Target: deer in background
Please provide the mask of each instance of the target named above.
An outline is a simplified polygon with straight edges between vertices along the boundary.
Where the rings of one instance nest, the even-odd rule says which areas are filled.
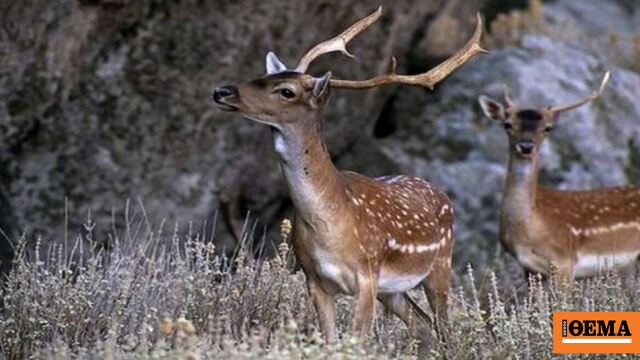
[[[540,110],[519,108],[510,98],[508,90],[505,86],[504,104],[484,96],[479,97],[479,101],[485,115],[491,119],[502,123],[509,140],[509,163],[500,216],[500,240],[517,259],[527,272],[548,276],[555,269],[560,280],[570,283],[575,279],[593,276],[604,270],[615,270],[634,266],[640,254],[640,188],[628,186],[607,188],[585,191],[563,191],[538,187],[539,161],[539,151],[542,143],[554,127],[559,114],[582,106],[598,98],[610,77],[607,71],[598,90],[580,100],[565,106],[548,107]]]
[[[313,60],[325,53],[339,51],[351,57],[346,48],[347,43],[381,16],[381,8],[362,19],[337,36],[315,46],[304,55],[294,69],[290,70],[271,52],[266,57],[267,75],[249,82],[215,88],[213,98],[221,110],[239,113],[248,119],[271,126],[274,145],[295,209],[292,240],[295,254],[306,276],[309,294],[318,314],[321,331],[327,343],[335,339],[335,296],[341,293],[355,296],[354,330],[358,336],[365,336],[369,331],[373,318],[376,299],[406,323],[420,343],[419,352],[424,357],[429,349],[431,323],[429,317],[406,293],[421,284],[437,319],[436,326],[447,318],[447,302],[453,240],[453,207],[446,194],[428,182],[412,176],[391,176],[371,178],[352,172],[338,170],[332,162],[322,135],[322,109],[326,106],[331,88],[366,89],[396,83],[424,86],[430,88],[478,53],[484,51],[479,45],[483,25],[480,18],[472,38],[454,55],[430,71],[416,75],[395,74],[395,59],[391,72],[362,81],[333,79],[330,71],[318,78],[305,73]]]

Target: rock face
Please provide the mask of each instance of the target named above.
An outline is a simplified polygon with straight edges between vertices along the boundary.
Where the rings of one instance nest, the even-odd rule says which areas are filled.
[[[268,225],[282,217],[287,207],[286,193],[273,152],[268,129],[217,110],[209,99],[214,86],[255,78],[264,74],[264,55],[272,49],[290,66],[312,45],[342,31],[348,24],[376,9],[378,3],[355,1],[260,1],[226,2],[129,0],[61,1],[14,2],[3,18],[0,64],[0,98],[8,100],[0,103],[0,187],[7,196],[2,199],[2,209],[21,232],[48,238],[62,233],[67,218],[69,229],[76,230],[91,208],[97,234],[110,231],[114,220],[118,228],[126,222],[122,213],[129,198],[139,220],[142,203],[153,225],[162,219],[185,226],[190,220],[199,225],[206,218],[210,223],[222,200],[240,224],[249,209]],[[336,53],[325,56],[310,68],[319,74],[329,69],[342,78],[362,78],[385,71],[393,54],[401,59],[425,32],[425,26],[442,12],[442,1],[403,1],[384,8],[384,18],[353,41],[349,48],[357,57],[355,61]],[[326,134],[331,150],[339,155],[370,129],[392,89],[336,93],[327,114]],[[459,19],[465,30],[474,28],[473,10],[469,19]],[[460,31],[460,44],[470,32]]]
[[[629,0],[606,1],[590,0],[581,1],[571,0],[561,0],[549,4],[544,9],[545,28],[552,38],[593,50],[600,56],[639,73],[640,67],[638,60],[640,56],[640,2]]]
[[[568,28],[576,29],[592,38],[605,38],[612,33],[617,33],[623,35],[630,35],[640,33],[640,3],[633,0],[604,1],[594,0],[585,0],[581,1],[569,0],[561,0],[550,4],[545,11],[549,23],[563,23]]]
[[[210,101],[212,87],[263,75],[265,54],[272,49],[290,66],[312,45],[338,33],[348,24],[374,10],[378,3],[357,1],[248,1],[238,2],[139,0],[34,1],[14,3],[8,7],[0,28],[0,99],[0,145],[0,227],[12,234],[42,235],[45,240],[81,230],[89,209],[96,224],[95,237],[107,242],[106,233],[148,217],[148,222],[200,226],[205,219],[209,225],[222,202],[240,228],[247,211],[271,229],[291,208],[271,144],[269,129],[217,110]],[[521,48],[506,48],[475,60],[431,92],[419,88],[393,87],[364,92],[335,91],[326,113],[326,140],[339,166],[373,176],[398,173],[422,175],[449,191],[456,203],[458,230],[457,263],[487,258],[487,246],[495,247],[497,211],[506,163],[506,138],[499,127],[482,118],[475,98],[481,93],[498,96],[501,81],[510,85],[516,100],[534,107],[571,100],[591,90],[607,68],[615,70],[603,100],[564,116],[544,151],[542,183],[563,188],[583,188],[640,181],[638,75],[615,67],[587,50],[541,36],[526,36]],[[349,44],[355,60],[333,53],[318,60],[310,69],[315,75],[331,69],[337,77],[360,79],[385,71],[393,54],[399,58],[399,72],[422,72],[460,46],[470,35],[478,9],[490,17],[527,1],[401,1],[384,4],[384,18]],[[547,8],[558,7],[557,16],[575,17],[571,5],[582,1],[568,0],[550,4]],[[216,240],[228,240],[228,228],[216,231]],[[638,16],[631,14],[623,24],[634,24]],[[132,206],[126,218],[123,213],[128,198]],[[555,21],[547,10],[544,21]],[[636,8],[634,2],[615,2]]]
[[[483,117],[477,98],[481,93],[502,100],[502,83],[508,84],[515,103],[532,108],[570,102],[591,92],[597,87],[606,69],[612,69],[611,79],[602,97],[592,104],[560,116],[554,131],[542,149],[541,185],[564,189],[584,189],[640,182],[639,172],[640,144],[640,104],[637,97],[640,92],[640,75],[605,63],[587,51],[540,36],[526,35],[521,47],[499,50],[476,60],[453,76],[433,94],[419,89],[400,89],[391,111],[391,122],[396,129],[394,133],[380,141],[381,152],[401,167],[401,171],[421,175],[448,190],[456,205],[457,239],[456,259],[460,263],[487,255],[469,250],[490,248],[496,245],[498,211],[506,169],[507,155],[507,138],[502,127]],[[416,110],[417,102],[425,105]]]

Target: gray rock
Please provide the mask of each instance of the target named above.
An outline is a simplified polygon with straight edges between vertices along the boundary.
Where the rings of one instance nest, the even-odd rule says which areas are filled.
[[[0,102],[0,186],[6,195],[16,227],[34,237],[40,233],[46,240],[62,233],[68,218],[71,233],[79,232],[90,208],[97,224],[95,237],[105,242],[112,227],[122,229],[147,217],[150,224],[158,224],[163,218],[184,228],[191,220],[196,228],[206,220],[211,222],[220,201],[228,202],[239,225],[249,209],[268,226],[279,221],[286,206],[286,193],[273,152],[268,129],[215,109],[209,98],[214,86],[255,78],[264,74],[264,55],[272,49],[290,66],[312,45],[342,31],[346,25],[376,9],[378,2],[344,1],[248,1],[238,2],[166,1],[63,0],[55,1],[14,2],[3,16],[0,45],[0,98],[8,100]],[[310,68],[313,74],[332,69],[335,75],[345,78],[362,78],[385,71],[393,54],[406,54],[426,18],[441,11],[440,1],[405,1],[384,8],[384,18],[352,42],[349,48],[358,57],[354,60],[337,54],[326,55]],[[371,128],[392,88],[364,92],[336,92],[327,113],[326,133],[331,150],[340,155]],[[128,198],[132,204],[128,221],[123,214]],[[217,231],[219,240],[225,238],[224,232]]]
[[[568,28],[578,29],[587,35],[591,38],[606,37],[611,33],[626,34],[632,34],[640,32],[640,3],[636,1],[618,0],[611,1],[591,0],[561,0],[550,3],[545,9],[545,15],[549,23],[554,24],[562,24]]]
[[[544,7],[545,29],[550,37],[574,44],[580,44],[587,48],[596,49],[599,55],[609,60],[638,71],[638,64],[637,60],[640,53],[640,2],[631,0],[615,0],[611,1],[589,0],[559,0]]]
[[[72,234],[84,231],[81,225],[90,208],[96,223],[95,239],[106,242],[113,227],[122,238],[142,220],[154,225],[165,219],[169,223],[164,233],[171,236],[174,221],[184,229],[191,221],[196,231],[206,220],[209,226],[221,201],[227,204],[239,228],[247,211],[271,229],[291,210],[267,128],[218,111],[209,100],[213,86],[260,76],[264,71],[264,55],[271,49],[290,66],[308,47],[342,30],[345,25],[373,10],[379,3],[352,1],[261,1],[227,2],[126,0],[36,1],[9,6],[0,30],[0,108],[0,227],[46,240],[64,235],[66,226]],[[456,263],[489,261],[497,239],[497,212],[506,164],[506,139],[500,127],[482,118],[476,99],[481,92],[500,97],[501,83],[509,84],[516,100],[532,107],[573,100],[591,90],[607,68],[614,72],[602,100],[565,115],[544,149],[542,183],[553,187],[581,189],[640,181],[639,105],[640,81],[636,73],[616,68],[589,50],[541,36],[525,36],[522,47],[497,50],[472,62],[431,92],[420,88],[390,87],[367,92],[335,91],[327,111],[326,140],[339,166],[373,176],[397,173],[421,175],[449,191],[457,209]],[[470,7],[463,1],[400,1],[384,8],[385,17],[349,45],[356,60],[336,54],[326,55],[310,69],[318,74],[330,69],[341,78],[364,78],[385,70],[392,55],[399,57],[400,72],[421,70],[456,48],[446,41],[463,42],[475,9],[487,9],[481,2]],[[546,4],[546,21],[553,22],[549,9],[569,20],[580,35],[603,32],[612,19],[582,19],[576,14],[603,13],[620,15],[620,31],[635,31],[638,11],[624,13],[616,3],[637,10],[635,2],[562,1]],[[217,229],[215,238],[223,242],[229,239],[225,229]],[[585,13],[571,10],[575,6],[592,9]],[[429,32],[446,31],[451,37]],[[132,204],[125,217],[126,202]]]

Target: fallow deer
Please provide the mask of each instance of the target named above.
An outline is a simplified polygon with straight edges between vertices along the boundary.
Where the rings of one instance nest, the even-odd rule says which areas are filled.
[[[416,75],[395,74],[395,65],[389,73],[362,81],[333,79],[330,71],[318,78],[306,74],[308,66],[320,55],[337,50],[351,57],[346,48],[347,43],[381,16],[381,8],[360,20],[339,35],[315,46],[303,56],[294,70],[289,70],[271,51],[266,58],[267,75],[249,82],[215,88],[213,99],[222,110],[238,112],[248,119],[269,125],[272,130],[274,145],[295,209],[293,244],[295,254],[306,276],[310,297],[317,311],[321,330],[327,343],[334,340],[335,296],[341,293],[355,296],[354,330],[358,336],[366,336],[372,322],[376,298],[408,325],[413,335],[419,338],[421,355],[428,350],[431,324],[427,316],[406,293],[421,284],[438,319],[447,319],[447,299],[453,239],[453,207],[446,194],[428,182],[412,176],[391,176],[371,178],[352,172],[338,170],[332,162],[322,136],[322,109],[326,106],[331,88],[364,89],[399,83],[424,86],[430,88],[478,53],[484,51],[479,44],[483,26],[480,17],[473,36],[456,54],[428,72]]]
[[[554,127],[559,114],[584,105],[598,98],[610,77],[608,71],[597,90],[580,100],[565,106],[547,107],[539,110],[519,108],[510,98],[508,90],[505,86],[504,104],[483,95],[478,99],[485,115],[491,119],[502,123],[509,140],[509,162],[500,215],[500,239],[509,252],[513,254],[528,273],[537,273],[546,276],[556,270],[560,281],[571,283],[574,279],[593,276],[604,270],[621,269],[634,265],[640,254],[640,187],[623,186],[584,191],[562,191],[538,186],[540,146]]]

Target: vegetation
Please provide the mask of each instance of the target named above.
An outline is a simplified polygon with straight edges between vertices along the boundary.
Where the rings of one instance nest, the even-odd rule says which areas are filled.
[[[408,357],[415,354],[414,345],[403,323],[379,309],[371,338],[362,340],[348,336],[350,304],[347,298],[340,298],[338,323],[342,338],[336,345],[323,345],[315,320],[315,312],[306,294],[304,275],[292,267],[293,259],[286,242],[279,244],[276,258],[260,261],[253,254],[261,248],[245,242],[228,258],[220,255],[211,241],[190,230],[182,233],[176,226],[168,244],[163,244],[163,226],[153,228],[143,221],[112,234],[113,246],[109,252],[100,251],[91,240],[92,221],[89,217],[72,247],[61,241],[46,250],[39,248],[33,255],[25,252],[25,241],[21,241],[15,263],[3,296],[4,307],[0,315],[0,357],[10,359],[32,356],[45,359],[90,358],[118,359],[159,358],[297,359],[302,358],[381,358]],[[571,289],[561,290],[551,281],[547,283],[531,277],[528,290],[524,281],[513,282],[513,271],[503,266],[477,275],[470,266],[463,272],[458,271],[450,300],[450,318],[447,344],[438,343],[435,332],[433,356],[437,359],[447,352],[453,359],[495,358],[551,359],[551,316],[555,310],[638,310],[639,286],[626,287],[618,276],[607,274],[595,279],[579,282]],[[413,295],[428,309],[423,293],[415,290]],[[285,224],[282,229],[285,240],[290,227]],[[496,258],[496,264],[502,264],[504,259]],[[253,238],[248,230],[246,238]]]
[[[556,23],[549,23],[544,20],[543,0],[530,0],[526,8],[499,14],[490,25],[491,31],[486,40],[487,47],[491,49],[519,46],[525,34],[539,34],[570,44],[581,44],[590,49],[600,57],[604,58],[621,67],[635,71],[640,71],[640,64],[637,60],[640,56],[640,33],[624,34],[613,31],[609,32],[606,41],[598,41],[587,35],[584,30],[572,24]]]

